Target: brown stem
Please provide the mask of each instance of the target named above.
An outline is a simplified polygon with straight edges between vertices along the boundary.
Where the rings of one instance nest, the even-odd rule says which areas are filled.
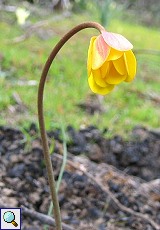
[[[75,27],[72,29],[66,34],[64,36],[57,44],[52,51],[46,62],[44,67],[42,73],[39,85],[38,94],[38,116],[40,129],[42,142],[43,149],[46,166],[48,175],[48,179],[50,188],[51,195],[54,206],[54,214],[56,225],[56,229],[58,230],[62,230],[61,218],[59,204],[57,195],[56,190],[56,186],[54,176],[51,159],[50,157],[49,148],[48,144],[46,131],[45,126],[43,110],[43,100],[44,88],[46,80],[47,75],[50,67],[55,57],[64,44],[75,34],[80,31],[86,28],[94,28],[101,32],[105,29],[99,24],[95,22],[87,22],[80,24]]]

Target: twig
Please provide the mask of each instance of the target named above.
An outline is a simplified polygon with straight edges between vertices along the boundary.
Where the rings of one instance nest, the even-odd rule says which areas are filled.
[[[55,226],[55,219],[51,217],[46,215],[33,210],[31,210],[23,206],[21,206],[22,214],[25,216],[32,217],[30,218],[35,219],[41,222],[42,224],[46,224],[50,226]],[[64,223],[62,223],[62,226],[64,230],[73,230],[73,228]],[[8,208],[8,206],[6,206],[0,203],[0,207],[3,208]]]
[[[6,5],[0,5],[0,11],[13,12],[15,12],[17,8],[16,6]]]
[[[160,104],[160,95],[157,94],[152,92],[144,93],[139,90],[131,89],[133,90],[129,90],[132,92],[137,94],[141,97],[145,99],[147,99],[151,100],[157,104]]]
[[[55,226],[55,219],[54,219],[51,217],[41,213],[31,210],[23,206],[22,207],[22,211],[23,215],[25,215],[31,217],[31,218],[39,220],[41,223],[46,224],[51,226]],[[62,223],[62,225],[63,229],[68,230],[73,230],[73,228],[64,223]]]
[[[50,23],[53,22],[58,21],[70,16],[70,13],[68,12],[64,12],[63,14],[55,16],[56,17],[53,17],[50,19],[39,21],[36,23],[32,25],[28,28],[27,28],[25,33],[20,36],[16,37],[14,39],[13,38],[11,42],[13,43],[17,43],[22,42],[27,39],[35,33],[36,29],[46,26]]]
[[[103,186],[103,184],[95,179],[95,178],[90,175],[88,175],[90,179],[91,179],[100,186],[102,190],[106,192],[118,207],[123,211],[135,216],[140,218],[144,220],[153,226],[156,230],[160,230],[160,226],[150,218],[149,217],[149,216],[143,214],[138,212],[133,211],[132,209],[128,208],[119,202],[119,201],[113,194],[109,189],[109,188]]]
[[[76,163],[69,160],[67,160],[67,163],[74,168],[82,172],[95,183],[106,193],[108,194],[111,199],[118,207],[120,209],[123,211],[140,218],[144,220],[154,227],[156,230],[160,230],[160,226],[148,216],[144,214],[137,212],[133,211],[132,209],[128,208],[119,202],[119,201],[109,189],[109,188],[105,186],[99,181],[89,173],[87,171],[85,168],[80,168]],[[54,156],[60,159],[62,159],[62,156],[57,154],[54,154]]]

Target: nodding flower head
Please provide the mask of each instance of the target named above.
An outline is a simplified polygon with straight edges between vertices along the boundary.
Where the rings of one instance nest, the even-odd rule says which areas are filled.
[[[90,43],[88,53],[88,61],[87,65],[88,73],[88,80],[91,90],[95,93],[103,95],[107,94],[113,90],[115,86],[119,84],[124,81],[126,82],[130,82],[134,79],[136,72],[136,59],[132,51],[133,46],[126,38],[119,34],[104,31],[98,36],[92,37]]]

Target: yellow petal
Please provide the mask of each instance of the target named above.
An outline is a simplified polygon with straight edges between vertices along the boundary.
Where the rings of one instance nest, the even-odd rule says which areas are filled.
[[[88,79],[89,85],[92,91],[95,93],[103,95],[107,94],[113,90],[114,86],[115,85],[109,85],[108,83],[106,87],[101,87],[97,85],[94,79],[92,73]]]
[[[100,69],[96,69],[98,70],[92,70],[92,74],[95,81],[98,86],[102,87],[106,87],[108,85],[102,77]]]
[[[108,84],[118,84],[125,80],[126,79],[126,75],[122,75],[118,73],[114,66],[112,62],[110,62],[110,68],[109,72],[106,77],[105,79]]]
[[[123,75],[127,75],[126,65],[125,64],[124,60],[124,56],[121,56],[119,59],[115,60],[112,62],[114,66],[117,71],[118,73],[119,71],[119,74]]]
[[[124,53],[124,51],[114,50],[116,49],[111,48],[110,51],[109,55],[107,59],[107,61],[116,60],[120,58]]]
[[[133,50],[128,50],[130,51],[126,51],[124,54],[124,58],[127,71],[128,75],[126,79],[124,80],[127,82],[129,82],[133,80],[136,74],[136,60],[135,56],[132,51]]]
[[[93,45],[92,62],[92,69],[97,69],[101,67],[107,58],[110,52],[110,48],[105,42],[102,36],[103,35],[100,35],[94,40]]]
[[[88,52],[87,66],[88,76],[89,77],[91,73],[92,62],[93,50],[93,44],[95,40],[97,37],[98,36],[95,36],[91,38],[89,47]]]
[[[105,78],[107,74],[109,71],[109,62],[105,61],[103,65],[100,67],[101,77],[104,78]]]

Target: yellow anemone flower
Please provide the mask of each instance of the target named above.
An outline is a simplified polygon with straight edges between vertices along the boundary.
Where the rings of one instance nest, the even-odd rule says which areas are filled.
[[[110,92],[114,89],[115,85],[119,84],[124,81],[129,82],[133,80],[135,76],[136,72],[136,59],[131,49],[133,48],[132,44],[124,37],[122,35],[105,31],[98,36],[92,37],[90,43],[88,53],[88,60],[87,64],[88,74],[88,79],[89,85],[92,91],[99,94],[104,95]]]

